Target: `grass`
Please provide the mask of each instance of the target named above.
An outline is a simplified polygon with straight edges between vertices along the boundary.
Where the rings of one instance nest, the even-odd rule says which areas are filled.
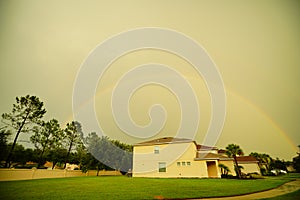
[[[291,199],[292,200],[299,199],[300,195],[300,190],[297,190],[297,191],[282,195],[270,198],[264,198],[261,200],[287,200]],[[284,179],[288,179],[292,180],[298,178],[298,179],[300,178],[300,174],[298,173],[291,173],[289,174],[278,178]],[[278,177],[273,177],[276,178]]]
[[[297,191],[283,195],[278,196],[270,198],[265,198],[261,200],[292,200],[299,199],[300,195],[300,190],[297,190]]]
[[[0,182],[0,199],[55,199],[141,199],[170,198],[195,198],[206,197],[227,196],[243,194],[265,190],[273,188],[291,180],[292,177],[285,176],[284,178],[271,178],[252,180],[218,179],[168,179],[146,178],[130,178],[123,176],[115,176],[105,177],[81,177],[67,178],[47,179],[16,181],[10,181]]]

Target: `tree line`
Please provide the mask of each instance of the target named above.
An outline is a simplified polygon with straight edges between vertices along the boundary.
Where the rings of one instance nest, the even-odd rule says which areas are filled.
[[[65,128],[62,128],[57,119],[52,119],[48,121],[43,120],[46,110],[43,103],[38,97],[29,95],[21,97],[17,97],[11,112],[2,114],[0,133],[0,156],[1,166],[8,168],[23,165],[29,161],[37,163],[36,168],[42,168],[45,162],[48,161],[53,163],[52,169],[59,164],[62,168],[66,168],[66,163],[78,164],[83,172],[91,169],[121,169],[125,171],[131,168],[132,158],[128,152],[132,152],[132,146],[104,136],[100,137],[94,132],[85,137],[84,136],[80,122],[73,121],[66,124]],[[29,149],[17,143],[20,134],[26,133],[31,134],[30,141],[36,149]],[[9,143],[9,139],[15,132],[15,135],[12,143]]]

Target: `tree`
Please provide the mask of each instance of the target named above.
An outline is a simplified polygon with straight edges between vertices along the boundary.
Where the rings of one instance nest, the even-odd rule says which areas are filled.
[[[264,154],[261,155],[261,158],[266,167],[267,172],[271,171],[270,170],[270,164],[271,164],[273,160],[269,155],[264,153]]]
[[[71,123],[67,123],[66,127],[64,131],[65,135],[65,139],[68,149],[67,154],[65,160],[64,168],[66,168],[66,165],[68,161],[70,153],[74,147],[75,148],[77,145],[81,144],[82,131],[81,124],[78,122],[76,122],[72,121]]]
[[[264,171],[263,164],[262,154],[256,152],[252,152],[248,155],[251,156],[252,156],[256,158],[257,161],[258,159],[258,163],[261,173]]]
[[[36,162],[34,163],[38,162],[38,156],[37,151],[30,148],[26,148],[24,154],[22,156],[25,158],[26,162]]]
[[[125,172],[132,168],[132,153],[131,153],[133,148],[131,145],[125,144],[117,140],[111,140],[107,137],[103,136],[104,137],[99,137],[95,132],[91,132],[85,139],[85,144],[89,152],[98,160],[103,164],[110,168],[111,168]]]
[[[108,137],[101,137],[101,138],[94,132],[93,132],[88,134],[88,135],[84,140],[84,142],[89,153],[87,153],[83,160],[84,166],[83,165],[83,170],[87,170],[91,169],[95,167],[98,170],[103,169],[107,169],[107,167],[105,164],[109,163],[109,158],[111,155],[111,151],[108,147]]]
[[[97,170],[97,176],[99,175],[99,171],[102,169],[112,169],[108,167],[95,158],[92,154],[86,151],[84,155],[80,157],[80,163],[79,163],[81,171],[85,173],[86,172],[89,170],[93,169]]]
[[[64,163],[66,159],[67,151],[66,149],[61,147],[62,146],[58,146],[50,150],[46,153],[45,157],[47,160],[52,162],[53,163],[52,168],[53,170],[54,168],[58,163],[63,164],[64,164]]]
[[[83,143],[81,144],[79,144],[76,149],[76,152],[72,153],[69,160],[71,160],[72,163],[77,164],[79,165],[82,172],[87,172],[88,170],[95,169],[97,170],[97,177],[99,173],[99,170],[104,169],[108,169],[107,167],[98,160],[93,157],[87,150]]]
[[[16,97],[16,102],[17,103],[13,104],[13,108],[11,113],[6,113],[2,114],[2,118],[3,118],[5,124],[9,126],[13,129],[16,130],[16,134],[12,145],[7,157],[5,165],[6,167],[10,167],[10,162],[13,151],[20,133],[24,133],[29,132],[29,125],[33,123],[37,123],[43,117],[46,112],[46,111],[43,107],[43,102],[40,101],[38,97],[34,96],[30,96],[28,95],[24,97]]]
[[[230,157],[232,157],[234,159],[235,167],[238,177],[239,178],[241,178],[241,171],[238,164],[237,159],[236,157],[240,155],[243,155],[243,151],[242,150],[239,146],[240,145],[233,144],[229,144],[226,148],[226,154]]]
[[[296,156],[298,157],[294,157],[293,160],[293,168],[297,171],[295,172],[300,173],[300,156]]]
[[[47,122],[42,122],[41,126],[35,126],[33,130],[34,134],[35,135],[32,135],[30,139],[31,141],[40,152],[39,155],[38,167],[40,167],[43,163],[43,156],[45,152],[55,148],[56,147],[61,145],[63,138],[63,133],[57,120],[53,119]]]
[[[133,146],[131,145],[126,144],[121,142],[117,140],[110,140],[112,144],[119,148],[120,150],[121,151],[117,151],[116,154],[117,155],[119,156],[119,161],[117,164],[117,169],[119,169],[123,172],[128,172],[131,168],[132,170],[132,165],[133,161],[132,158],[133,158],[132,154],[133,150]]]
[[[284,160],[280,160],[279,158],[276,158],[276,160],[273,160],[270,164],[270,168],[276,170],[276,169],[283,170],[287,171],[286,164]]]
[[[11,161],[15,167],[16,166],[25,165],[27,161],[35,161],[35,155],[32,149],[24,149],[26,148],[22,145],[17,143],[15,146],[13,153],[11,157]],[[7,145],[10,147],[13,145],[11,144]]]
[[[300,150],[299,151],[298,153],[297,151],[298,156],[294,157],[293,160],[293,167],[296,171],[297,172],[299,173],[300,171]],[[299,146],[298,144],[298,148],[300,149],[300,144]]]
[[[0,130],[0,161],[2,161],[6,159],[8,154],[8,144],[7,144],[9,136],[11,135],[11,131],[5,129],[5,127],[1,127]]]
[[[221,169],[221,173],[222,177],[226,177],[230,171],[228,167],[227,166],[223,164],[220,164],[217,166]]]
[[[263,153],[263,154],[255,152],[251,152],[249,155],[254,157],[260,162],[258,163],[261,173],[264,174],[266,173],[264,172],[269,172],[270,170],[270,165],[273,159],[267,154]]]

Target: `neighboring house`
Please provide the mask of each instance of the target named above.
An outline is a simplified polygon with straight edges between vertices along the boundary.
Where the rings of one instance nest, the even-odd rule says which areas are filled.
[[[245,174],[252,173],[256,173],[261,174],[260,169],[258,164],[259,162],[255,157],[251,156],[239,156],[238,158],[237,156],[237,161],[239,166],[242,166],[241,172]]]
[[[79,170],[80,167],[76,164],[72,164],[68,163],[67,164],[65,169],[70,170]]]
[[[174,177],[172,178],[185,177],[210,178],[221,178],[221,171],[218,165],[223,164],[229,168],[230,174],[235,175],[233,160],[232,158],[228,158],[225,154],[218,153],[219,150],[215,147],[211,147],[197,144],[194,140],[187,139],[168,137],[156,139],[150,141],[142,142],[134,145],[133,152],[133,168],[132,172],[133,177]]]
[[[256,173],[261,174],[261,172],[259,166],[259,162],[255,157],[251,156],[237,156],[237,159],[238,165],[242,167],[241,172],[245,174],[252,173]],[[226,156],[226,150],[222,149],[219,149],[218,152],[219,156],[220,155]],[[233,168],[229,170],[232,172],[234,172],[234,168]],[[223,164],[227,165],[224,163],[223,163]]]

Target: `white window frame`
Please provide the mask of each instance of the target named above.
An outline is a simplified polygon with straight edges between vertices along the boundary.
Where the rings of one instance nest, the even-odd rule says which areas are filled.
[[[154,154],[159,154],[160,152],[160,147],[158,146],[154,146]]]
[[[158,172],[161,173],[165,173],[167,170],[166,162],[159,162],[158,165]]]

